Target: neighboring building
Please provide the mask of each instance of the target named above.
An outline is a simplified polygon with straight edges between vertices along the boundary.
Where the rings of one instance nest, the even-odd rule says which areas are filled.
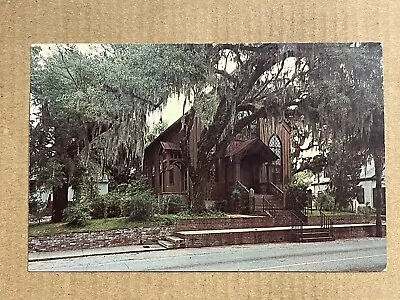
[[[290,128],[286,122],[268,122],[264,119],[260,119],[244,129],[228,147],[225,153],[214,167],[214,174],[209,191],[209,200],[229,200],[233,187],[239,182],[249,189],[253,188],[256,194],[272,194],[273,185],[281,188],[291,181],[290,149]],[[182,194],[186,195],[190,192],[191,184],[187,169],[183,161],[179,144],[180,140],[179,132],[182,124],[181,119],[179,119],[157,137],[145,150],[144,161],[145,170],[152,188],[158,195],[169,194]],[[203,126],[199,119],[195,118],[194,124],[190,132],[189,147],[192,165],[197,164],[197,146]]]
[[[360,181],[359,186],[361,187],[360,192],[356,199],[355,207],[363,207],[367,206],[375,208],[376,187],[375,172],[374,164],[373,160],[369,162],[362,166],[360,174]],[[325,191],[329,187],[330,183],[330,178],[326,176],[326,172],[323,172],[314,176],[313,181],[311,185],[311,189],[314,196],[318,196],[318,193]],[[386,195],[385,172],[385,167],[382,173],[382,186],[383,206],[386,207]]]
[[[43,188],[39,187],[36,186],[36,182],[35,179],[31,179],[30,182],[30,191],[34,191],[41,202],[45,202],[52,203],[53,199],[53,191],[50,189]],[[100,195],[107,194],[108,192],[108,179],[107,175],[103,175],[105,176],[100,176],[94,180],[94,183],[98,190]],[[72,202],[73,201],[74,191],[71,186],[68,189],[68,202]]]

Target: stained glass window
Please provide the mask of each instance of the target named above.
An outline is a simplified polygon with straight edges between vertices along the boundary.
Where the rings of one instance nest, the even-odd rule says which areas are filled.
[[[277,135],[274,135],[270,138],[269,143],[269,147],[274,153],[274,154],[278,156],[278,159],[272,164],[277,165],[281,165],[282,147],[281,141]]]

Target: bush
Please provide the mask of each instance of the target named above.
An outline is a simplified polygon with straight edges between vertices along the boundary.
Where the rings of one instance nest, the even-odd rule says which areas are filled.
[[[317,196],[315,204],[317,209],[320,211],[324,210],[325,211],[333,211],[335,207],[335,201],[333,197],[329,194],[325,192],[321,193]]]
[[[184,196],[176,194],[166,194],[168,195],[163,195],[162,200],[163,206],[166,207],[166,210],[168,214],[175,214],[186,211],[188,208],[188,206],[185,200]]]
[[[376,209],[369,206],[359,206],[358,209],[358,213],[363,214],[367,216],[368,216],[372,215],[376,213]]]
[[[222,200],[220,201],[215,201],[211,207],[210,210],[212,212],[226,212],[227,210],[227,202],[226,200]]]
[[[233,209],[235,212],[244,213],[248,213],[250,210],[250,205],[249,194],[242,186],[238,185],[232,190],[231,197],[233,204]]]
[[[90,201],[91,217],[95,219],[117,217],[121,216],[121,200],[124,196],[118,193],[108,193],[110,194],[100,195],[96,197]]]
[[[91,218],[90,215],[90,206],[88,202],[86,201],[80,201],[82,202],[75,203],[71,206],[66,208],[63,213],[64,219],[64,220],[68,225],[75,226],[86,226]]]
[[[292,205],[296,205],[297,202],[297,204],[302,206],[303,207],[310,206],[311,204],[312,199],[312,195],[306,188],[301,186],[297,186],[293,184],[291,184],[287,186],[286,191],[286,198],[289,206]]]
[[[154,213],[153,206],[156,201],[155,195],[150,191],[146,191],[139,193],[134,193],[126,196],[122,198],[121,207],[121,212],[123,216],[128,217],[130,221],[141,221],[150,219]]]
[[[311,178],[312,174],[306,170],[302,172],[298,173],[293,176],[293,180],[291,184],[287,185],[286,190],[286,197],[289,208],[291,205],[296,206],[300,205],[301,207],[311,206],[312,202],[312,193],[308,189],[311,183]]]

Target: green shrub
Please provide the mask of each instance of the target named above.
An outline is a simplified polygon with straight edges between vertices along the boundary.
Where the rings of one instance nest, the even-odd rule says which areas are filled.
[[[108,218],[117,217],[121,216],[121,199],[125,196],[118,193],[109,193],[104,195],[100,195],[94,198],[90,201],[91,215],[92,219]]]
[[[248,213],[250,210],[250,204],[249,195],[247,191],[240,185],[237,185],[233,190],[231,194],[231,198],[233,203],[233,211],[241,213]]]
[[[210,209],[211,212],[217,212],[215,213],[222,212],[226,212],[228,207],[227,202],[226,200],[222,200],[218,201],[215,201],[212,205]]]
[[[40,223],[40,222],[45,215],[51,213],[49,210],[47,206],[47,201],[42,201],[39,196],[35,195],[30,195],[29,200],[29,219],[36,222]]]
[[[75,226],[86,226],[91,218],[90,215],[90,206],[88,202],[86,201],[82,201],[73,204],[65,209],[63,213],[64,220],[68,225]]]
[[[363,214],[367,216],[368,216],[372,215],[376,213],[376,209],[369,206],[359,206],[358,209],[358,213]]]
[[[285,196],[289,207],[292,205],[296,206],[300,205],[304,207],[311,206],[312,198],[312,193],[308,189],[311,183],[311,179],[312,173],[306,171],[296,173],[293,177],[292,183],[286,186]]]
[[[296,203],[304,207],[306,206],[310,206],[311,204],[312,199],[312,195],[306,188],[301,186],[297,186],[293,184],[291,184],[286,187],[286,199],[289,206],[292,204],[295,205],[295,202]]]
[[[166,194],[168,195],[163,195],[162,200],[164,206],[166,206],[168,215],[169,214],[175,214],[186,211],[188,208],[188,206],[185,200],[184,196],[176,194]]]
[[[134,193],[126,196],[122,198],[121,205],[121,212],[123,216],[128,217],[130,221],[147,220],[153,216],[154,212],[153,206],[156,201],[155,195],[150,191],[146,191],[139,193]]]
[[[333,211],[335,207],[335,201],[333,197],[329,194],[325,192],[321,192],[323,193],[319,193],[317,197],[315,202],[316,208],[320,211],[324,210],[325,211]]]

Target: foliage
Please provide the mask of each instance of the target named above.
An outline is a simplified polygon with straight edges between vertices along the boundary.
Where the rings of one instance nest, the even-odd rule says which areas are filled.
[[[335,206],[335,200],[329,193],[323,192],[321,193],[319,193],[315,201],[315,206],[320,212],[324,210],[325,211],[333,211]]]
[[[43,200],[40,196],[44,189],[43,187],[39,188],[36,188],[36,186],[30,186],[29,195],[29,217],[31,221],[34,221],[40,223],[43,217],[47,214],[49,214],[48,205],[48,204],[47,200]]]
[[[121,216],[121,200],[123,196],[116,193],[109,193],[104,195],[100,195],[91,200],[90,204],[91,208],[91,217],[94,219],[108,218],[112,218]]]
[[[163,132],[168,128],[168,124],[167,123],[162,121],[161,119],[158,123],[154,123],[150,128],[150,129],[147,133],[146,138],[146,142],[147,146],[149,144]]]
[[[368,206],[359,206],[358,208],[358,212],[359,214],[363,214],[367,216],[375,215],[376,213],[376,209],[372,207]]]
[[[121,211],[124,216],[128,216],[129,221],[139,221],[148,220],[154,215],[153,206],[156,200],[155,196],[150,192],[145,192],[140,194],[133,194],[127,197],[122,205]]]
[[[68,224],[66,225],[75,226],[86,226],[91,218],[90,215],[91,212],[89,203],[86,201],[80,201],[82,202],[77,202],[66,208],[63,213],[64,217],[64,221]]]
[[[160,211],[161,212],[166,212],[169,214],[175,214],[186,211],[188,210],[188,206],[186,202],[185,198],[183,195],[173,194],[165,194],[167,195],[163,195],[161,199],[162,205],[165,208]]]
[[[361,166],[365,158],[360,153],[356,153],[350,149],[348,145],[342,141],[341,144],[339,139],[334,142],[340,144],[332,147],[330,152],[327,155],[327,159],[328,163],[326,168],[326,172],[331,182],[329,190],[335,200],[335,204],[340,210],[348,207],[352,200],[357,197],[359,189]]]
[[[164,105],[170,95],[178,93],[188,94],[188,85],[194,86],[202,80],[203,71],[197,54],[192,52],[183,52],[178,45],[100,45],[93,46],[90,53],[83,51],[77,45],[53,45],[50,50],[50,55],[44,55],[40,48],[33,47],[31,53],[31,104],[33,120],[30,124],[30,175],[35,177],[40,184],[57,189],[63,188],[64,193],[74,180],[79,182],[79,161],[84,162],[85,167],[93,161],[100,165],[101,171],[108,170],[119,183],[131,178],[131,173],[140,173],[143,156],[146,118],[148,113]],[[57,197],[52,208],[58,212],[63,209],[66,203],[60,203]]]
[[[215,201],[210,209],[211,212],[227,212],[228,210],[228,204],[226,200],[222,200],[218,201]]]
[[[296,173],[293,177],[292,181],[292,185],[297,187],[305,189],[309,187],[312,182],[312,173],[309,171],[301,171],[303,172]]]
[[[294,175],[292,179],[292,183],[286,186],[285,192],[285,196],[287,200],[289,207],[292,205],[310,206],[312,199],[312,195],[308,189],[312,181],[312,176],[311,172],[307,171],[303,171]]]
[[[234,189],[232,190],[231,197],[233,204],[233,211],[235,212],[244,213],[248,213],[250,210],[250,201],[248,192],[246,191],[244,187],[240,185],[236,185]]]
[[[145,178],[139,178],[130,184],[123,184],[119,185],[116,191],[121,196],[121,205],[120,203],[121,214],[126,217],[129,217],[129,220],[133,221],[146,220],[150,219],[154,213],[154,206],[157,201],[156,197],[149,187]]]

